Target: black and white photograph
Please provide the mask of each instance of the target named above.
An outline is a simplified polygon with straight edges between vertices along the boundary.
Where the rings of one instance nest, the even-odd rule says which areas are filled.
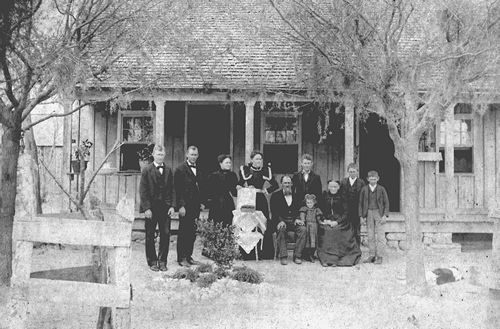
[[[0,13],[0,329],[220,329],[315,328],[376,329],[500,329],[500,0],[1,0]]]

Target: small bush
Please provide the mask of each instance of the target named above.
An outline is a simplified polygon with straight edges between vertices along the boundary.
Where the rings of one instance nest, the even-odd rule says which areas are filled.
[[[224,278],[229,276],[229,273],[227,269],[220,267],[216,267],[216,268],[213,273],[219,278],[219,279]]]
[[[255,270],[247,267],[239,267],[234,269],[233,273],[231,276],[231,278],[238,281],[250,283],[255,284],[259,284],[263,282],[263,278],[262,274],[261,274]]]
[[[192,282],[195,282],[199,277],[199,273],[196,271],[190,268],[184,269],[186,268],[180,268],[182,269],[178,269],[173,275],[172,278],[175,279],[186,279]]]
[[[201,288],[206,288],[210,286],[212,286],[210,285],[218,280],[218,279],[217,275],[213,273],[206,273],[202,275],[201,275],[197,281],[198,286]]]
[[[205,263],[203,263],[199,265],[196,270],[200,273],[212,273],[213,271],[213,266],[211,264]]]
[[[211,259],[219,266],[227,269],[231,267],[234,261],[239,255],[239,250],[234,232],[234,226],[227,226],[221,223],[215,223],[212,221],[204,220],[199,222],[198,227],[203,245],[203,254]]]

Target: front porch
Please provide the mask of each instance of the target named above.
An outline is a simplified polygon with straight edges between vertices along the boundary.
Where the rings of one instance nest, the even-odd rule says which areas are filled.
[[[75,141],[86,139],[94,140],[95,148],[89,163],[89,172],[95,170],[116,140],[124,141],[126,147],[109,158],[94,183],[93,191],[104,203],[116,203],[125,195],[134,197],[138,210],[140,174],[135,151],[151,142],[164,144],[167,149],[166,165],[174,168],[183,161],[186,147],[196,143],[200,149],[199,163],[206,174],[217,168],[216,156],[221,153],[232,154],[234,171],[249,160],[249,154],[254,149],[263,150],[266,162],[270,162],[278,180],[282,174],[298,171],[300,154],[309,153],[314,157],[314,170],[321,176],[324,188],[328,179],[338,180],[345,176],[346,166],[353,161],[360,164],[361,177],[374,168],[382,174],[381,184],[386,186],[391,199],[393,213],[387,226],[389,232],[404,232],[402,216],[398,213],[405,182],[401,180],[399,165],[393,156],[393,146],[384,127],[379,123],[360,122],[353,107],[331,104],[329,110],[321,112],[306,98],[296,95],[269,95],[265,98],[250,97],[245,94],[218,92],[204,93],[187,91],[183,92],[162,92],[155,96],[135,94],[129,97],[128,105],[110,109],[105,102],[83,109],[79,115],[79,126],[71,134],[65,133],[64,167],[69,168],[71,138]],[[484,232],[491,232],[491,224],[487,216],[489,209],[494,206],[500,187],[498,172],[500,161],[495,155],[500,149],[500,114],[494,106],[483,116],[460,113],[454,118],[467,123],[468,130],[458,132],[469,142],[470,156],[470,172],[455,172],[455,196],[453,200],[458,212],[454,222],[446,222],[444,208],[446,194],[445,173],[451,168],[441,168],[440,160],[450,155],[436,153],[444,147],[441,130],[434,131],[433,139],[426,141],[420,152],[419,201],[424,232]],[[81,99],[97,101],[107,99],[110,95],[95,92],[86,95]],[[325,113],[329,114],[328,120],[334,130],[324,131]],[[148,129],[141,127],[135,132],[134,123],[149,123]],[[74,190],[77,180],[68,180],[69,184]],[[395,164],[387,167],[387,157]],[[383,149],[389,156],[379,156]],[[318,122],[324,126],[318,128]]]

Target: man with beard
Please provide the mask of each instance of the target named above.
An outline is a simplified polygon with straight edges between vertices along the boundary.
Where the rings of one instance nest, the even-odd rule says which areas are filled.
[[[298,218],[301,201],[297,196],[292,193],[292,180],[290,176],[284,175],[281,179],[282,188],[273,193],[270,200],[270,204],[272,219],[271,224],[267,227],[272,228],[276,227],[277,233],[277,241],[278,255],[282,265],[288,265],[287,237],[291,240],[295,240],[295,246],[293,259],[296,264],[301,264],[302,253],[304,249],[306,240],[306,230],[305,223]]]

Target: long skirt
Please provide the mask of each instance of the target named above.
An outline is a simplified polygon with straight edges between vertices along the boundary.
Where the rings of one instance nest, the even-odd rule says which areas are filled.
[[[261,259],[274,259],[274,245],[272,235],[275,229],[269,219],[269,215],[268,202],[266,196],[262,193],[257,193],[256,204],[256,210],[260,210],[267,219],[267,227],[264,236],[263,240],[257,244],[258,258]],[[248,254],[240,247],[240,252],[244,260],[256,260],[255,248]]]
[[[325,225],[320,225],[318,232],[318,247],[317,254],[320,261],[325,264],[340,266],[352,266],[358,263],[361,256],[361,251],[356,241],[354,233],[350,226],[339,228],[341,227],[332,227]]]

